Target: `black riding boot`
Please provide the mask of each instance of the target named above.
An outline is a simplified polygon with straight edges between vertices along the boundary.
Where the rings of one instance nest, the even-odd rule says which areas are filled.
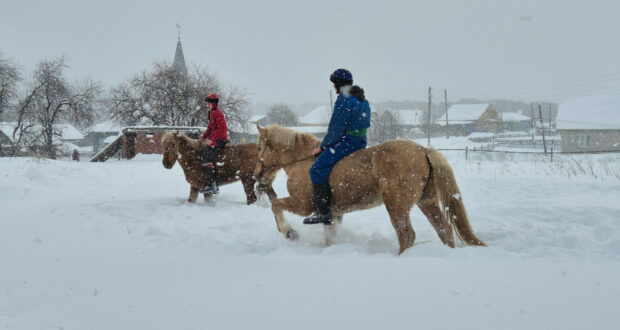
[[[332,224],[331,201],[331,190],[328,183],[318,184],[313,185],[314,191],[315,204],[318,212],[309,217],[304,219],[303,224],[316,224],[320,223],[327,224]]]
[[[216,194],[219,190],[216,185],[215,180],[215,178],[214,167],[210,166],[205,166],[204,165],[203,170],[205,176],[205,180],[206,184],[205,185],[200,191],[200,193]]]

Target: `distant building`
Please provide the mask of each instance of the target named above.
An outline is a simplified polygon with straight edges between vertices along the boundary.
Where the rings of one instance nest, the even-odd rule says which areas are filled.
[[[265,126],[267,123],[267,115],[261,114],[257,115],[251,115],[248,121],[250,123],[255,126],[257,124],[261,126]]]
[[[498,133],[501,127],[501,119],[498,113],[491,104],[456,104],[449,107],[447,114],[447,124],[446,121],[446,114],[439,118],[434,123],[445,130],[449,130],[451,136],[467,136],[474,132],[487,132]]]
[[[327,106],[319,106],[305,115],[299,118],[300,125],[305,126],[305,125],[322,126],[327,126],[331,118],[331,109]]]
[[[163,134],[167,132],[178,131],[187,135],[193,138],[197,138],[205,129],[204,127],[189,127],[167,126],[134,126],[132,127],[126,127],[122,128],[122,133],[115,138],[110,138],[106,139],[106,146],[93,156],[90,161],[95,162],[105,161],[113,156],[118,155],[122,158],[127,159],[131,159],[138,154],[163,154],[163,149],[161,142]]]
[[[308,133],[320,139],[324,138],[327,132],[327,127],[325,126],[319,125],[321,126],[297,126],[287,127],[297,132]]]
[[[44,129],[38,124],[24,124],[29,127],[28,142],[27,149],[17,150],[17,137],[12,136],[18,123],[14,122],[0,122],[0,138],[1,154],[10,154],[14,155],[19,154],[25,155],[31,153],[36,153],[39,148],[43,145],[43,138],[41,133]],[[54,132],[58,134],[53,137],[53,143],[61,153],[72,152],[82,140],[84,136],[79,130],[70,124],[53,124]]]
[[[184,58],[184,56],[181,42],[180,31],[179,32],[178,39],[176,47],[175,54],[173,62],[173,68],[177,73],[181,75],[185,75],[187,74],[187,70]]]
[[[505,132],[530,132],[532,128],[532,119],[519,113],[515,112],[505,112],[500,115],[502,121],[501,126],[501,130]]]
[[[114,136],[118,136],[122,129],[120,125],[115,123],[111,121],[108,121],[100,123],[94,125],[87,131],[83,140],[79,146],[92,146],[93,153],[98,153],[104,146],[104,141],[109,137]]]
[[[562,152],[593,152],[620,151],[620,97],[604,96],[590,96],[571,99],[560,104],[559,110],[556,122],[557,129],[561,136]]]

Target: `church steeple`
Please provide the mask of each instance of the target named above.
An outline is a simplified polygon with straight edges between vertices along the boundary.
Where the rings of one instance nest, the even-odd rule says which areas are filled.
[[[173,68],[177,73],[185,75],[187,71],[184,58],[181,42],[180,28],[181,28],[179,24],[177,24],[178,34],[178,39],[174,58],[173,63]]]

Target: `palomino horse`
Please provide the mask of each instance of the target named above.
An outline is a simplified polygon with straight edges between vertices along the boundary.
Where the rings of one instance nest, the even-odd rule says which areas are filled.
[[[332,213],[339,223],[343,214],[357,210],[370,208],[384,204],[389,214],[393,226],[397,234],[401,253],[414,244],[415,236],[409,217],[411,208],[417,204],[433,226],[443,243],[451,247],[455,246],[453,228],[464,243],[469,245],[486,246],[483,242],[475,236],[468,220],[463,202],[451,168],[445,158],[437,150],[425,148],[411,141],[395,140],[357,151],[353,154],[344,158],[335,165],[329,177],[332,197]],[[282,167],[288,176],[287,187],[290,197],[272,200],[272,207],[278,230],[289,239],[295,239],[298,235],[286,221],[283,214],[284,210],[303,216],[310,215],[315,209],[312,186],[309,175],[309,171],[315,159],[312,155],[312,150],[320,145],[320,140],[309,134],[299,133],[277,125],[273,125],[263,128],[259,127],[258,155],[260,160],[256,162],[255,177],[262,183],[264,178],[268,181],[273,175],[269,169]],[[325,225],[326,235],[330,233],[334,225]]]
[[[162,145],[164,150],[162,163],[165,168],[171,169],[177,160],[184,171],[186,181],[191,185],[188,201],[192,203],[196,201],[200,190],[205,184],[204,176],[200,161],[200,154],[204,146],[201,141],[190,138],[178,132],[166,132],[162,138]],[[244,188],[248,205],[254,203],[257,199],[254,189],[255,180],[253,176],[253,172],[257,158],[257,144],[244,144],[224,147],[219,153],[215,160],[216,168],[216,185],[224,185],[241,180]],[[278,169],[273,168],[269,170],[273,176],[266,178],[263,184],[259,184],[258,192],[267,194],[270,200],[278,198],[271,185]],[[205,200],[209,200],[211,196],[204,193]]]

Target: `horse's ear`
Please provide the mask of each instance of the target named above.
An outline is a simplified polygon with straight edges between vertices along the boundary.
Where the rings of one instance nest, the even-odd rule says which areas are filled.
[[[257,129],[260,134],[264,134],[265,129],[258,124],[256,124]]]

